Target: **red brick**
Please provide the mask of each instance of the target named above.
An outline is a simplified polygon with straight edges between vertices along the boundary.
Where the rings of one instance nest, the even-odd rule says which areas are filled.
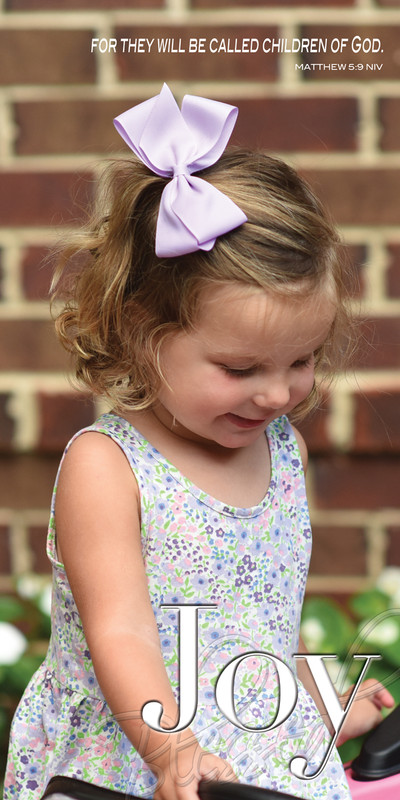
[[[397,317],[390,317],[386,318],[373,318],[366,320],[360,324],[360,334],[361,342],[356,355],[356,365],[361,368],[384,369],[398,369],[400,362],[400,319]]]
[[[327,456],[315,457],[313,461],[313,472],[315,504],[317,509],[354,509],[377,510],[384,508],[398,508],[399,498],[398,478],[400,467],[400,458],[393,456],[359,456],[337,455],[332,457]]]
[[[51,572],[51,565],[46,553],[47,528],[44,526],[33,526],[28,529],[28,539],[30,550],[32,557],[32,568],[35,573],[40,574],[46,574]]]
[[[355,431],[352,446],[353,451],[369,453],[394,452],[400,452],[400,428],[399,424],[400,392],[392,391],[373,392],[358,394],[355,398],[355,408],[354,417]]]
[[[2,68],[0,72],[0,85],[27,84],[41,84],[48,85],[63,84],[94,83],[96,78],[96,63],[90,50],[93,32],[80,30],[0,30],[0,51],[2,55]]]
[[[386,276],[387,292],[390,297],[396,298],[400,297],[400,244],[389,244],[388,249],[388,253],[390,259]]]
[[[60,458],[52,456],[34,456],[30,455],[0,456],[0,507],[15,509],[49,509],[54,482]]]
[[[15,422],[10,415],[8,410],[8,406],[11,399],[11,394],[0,394],[0,450],[9,450],[12,446],[15,426]]]
[[[229,102],[239,105],[240,112],[231,142],[268,150],[293,151],[299,150],[323,152],[327,150],[352,151],[356,148],[357,104],[353,98],[296,98],[251,100],[230,98]],[[19,155],[82,152],[99,152],[122,149],[121,139],[116,134],[112,121],[114,117],[140,100],[130,96],[125,100],[109,101],[17,102],[15,111],[18,134],[16,150]]]
[[[213,53],[209,50],[212,39],[230,41],[233,48],[235,39],[254,38],[262,40],[267,37],[277,38],[278,28],[255,26],[224,26],[220,30],[214,26],[183,26],[119,28],[115,31],[116,38],[136,39],[142,37],[155,40],[151,54],[145,53],[122,52],[120,48],[116,55],[120,81],[166,80],[192,80],[244,81],[249,80],[257,81],[276,80],[278,73],[278,54],[265,55],[260,45],[257,53]],[[179,48],[179,39],[185,52],[177,53],[159,53],[154,49],[161,38],[175,40],[175,48]],[[198,39],[205,38],[205,53],[189,53],[189,38]]]
[[[68,358],[64,350],[57,340],[52,322],[40,320],[0,320],[0,370],[31,370],[35,371],[48,370],[66,370]]]
[[[398,151],[400,147],[398,132],[400,128],[400,98],[392,97],[389,97],[380,99],[379,106],[379,117],[381,129],[380,145],[383,151]]]
[[[351,598],[353,594],[345,591],[340,591],[340,587],[337,588],[336,591],[327,591],[325,588],[322,595],[319,589],[313,591],[313,589],[307,584],[306,591],[306,598],[322,597],[325,599],[329,599],[338,606],[344,611],[347,616],[348,613],[350,597]]]
[[[86,397],[82,395],[60,394],[54,395],[41,393],[38,397],[40,420],[40,431],[38,439],[38,446],[41,451],[50,452],[57,452],[62,451],[69,440],[76,431],[89,425],[95,420],[94,404]]]
[[[314,525],[313,530],[313,544],[310,571],[310,575],[366,575],[366,550],[363,530],[359,528],[347,527],[343,528],[334,526],[323,527]],[[346,557],[342,558],[345,551]]]
[[[16,144],[17,155],[76,153],[97,153],[123,149],[122,141],[116,132],[113,123],[113,118],[141,100],[131,95],[125,99],[106,101],[93,101],[31,102],[17,103],[15,110],[18,138]]]
[[[349,269],[346,270],[345,277],[347,288],[353,298],[355,298],[364,296],[366,286],[365,281],[364,269],[367,258],[367,251],[364,245],[347,245],[345,248],[345,259]]]
[[[327,207],[337,222],[341,224],[364,225],[398,225],[399,219],[398,204],[400,193],[400,170],[379,168],[355,170],[351,169],[317,170],[302,170],[303,174],[313,186],[317,194]]]
[[[325,452],[329,451],[332,445],[328,431],[329,407],[329,398],[324,398],[321,402],[320,407],[316,409],[303,420],[295,424],[304,438],[310,454]]]
[[[388,541],[387,558],[386,558],[388,566],[394,566],[398,567],[400,564],[400,526],[391,526],[387,529]]]
[[[395,25],[379,26],[374,25],[330,26],[309,25],[303,27],[299,38],[312,38],[328,40],[327,52],[299,54],[298,63],[302,61],[306,65],[313,65],[320,64],[324,65],[341,64],[347,65],[345,70],[311,69],[302,73],[307,80],[327,81],[332,80],[339,81],[348,80],[365,81],[388,79],[398,79],[399,75],[398,50],[400,27]],[[355,37],[360,37],[361,41],[380,39],[382,51],[375,53],[354,52],[352,46]],[[334,39],[343,40],[347,38],[348,42],[342,52],[332,53],[332,44]],[[366,67],[375,64],[383,66],[380,70],[371,70]],[[360,65],[362,69],[350,70],[348,64]]]
[[[53,10],[57,11],[68,10],[95,10],[93,11],[105,10],[114,11],[116,6],[115,0],[6,0],[7,10],[17,11],[24,10]],[[164,0],[118,0],[118,9],[153,8],[164,8]]]
[[[5,526],[0,526],[0,575],[9,575],[11,571],[11,562],[9,542],[9,529]]]
[[[280,151],[300,151],[315,152],[338,151],[353,151],[357,149],[356,136],[358,117],[357,101],[352,98],[286,98],[248,99],[229,100],[234,104],[239,106],[239,115],[231,142],[261,149]]]
[[[25,296],[27,299],[36,301],[43,300],[48,298],[52,274],[52,266],[49,260],[49,249],[37,246],[32,246],[26,248],[23,252],[21,266],[22,284]]]
[[[86,206],[90,200],[93,187],[93,177],[89,175],[58,172],[18,173],[4,172],[1,179],[2,185],[2,190],[0,194],[0,216],[3,225],[15,226],[34,225],[46,225],[51,226],[65,224],[70,224],[77,219],[81,219],[83,215],[82,209]]]
[[[3,293],[3,280],[4,276],[3,267],[3,252],[0,248],[0,300],[3,299],[4,294]]]

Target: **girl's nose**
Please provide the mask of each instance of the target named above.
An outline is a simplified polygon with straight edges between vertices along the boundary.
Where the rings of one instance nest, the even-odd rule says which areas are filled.
[[[284,377],[280,378],[266,378],[263,385],[259,387],[253,397],[253,401],[258,407],[268,409],[278,409],[283,408],[289,403],[290,397],[290,389],[288,381]]]

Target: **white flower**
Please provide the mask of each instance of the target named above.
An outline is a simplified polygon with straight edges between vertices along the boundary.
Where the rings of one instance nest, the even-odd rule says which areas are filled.
[[[20,596],[29,599],[33,599],[37,597],[41,590],[43,584],[43,580],[39,575],[28,573],[18,578],[17,583],[17,590]]]
[[[39,609],[45,614],[49,616],[51,615],[52,587],[50,583],[42,590],[38,602]]]
[[[399,637],[399,627],[393,619],[385,619],[376,625],[366,636],[367,641],[379,645],[388,645],[397,641]]]
[[[381,573],[376,582],[376,587],[380,590],[398,603],[400,599],[400,567],[386,567]]]
[[[17,581],[17,590],[20,596],[27,599],[36,601],[40,609],[46,614],[50,614],[51,586],[51,579],[47,576],[42,576],[29,573],[26,574],[19,577]]]
[[[322,644],[324,637],[324,629],[320,622],[317,618],[310,618],[302,623],[301,629],[301,633],[309,650],[314,652],[319,649]]]
[[[24,652],[27,646],[27,641],[24,635],[14,626],[6,622],[0,622],[0,665],[11,665],[17,662]]]

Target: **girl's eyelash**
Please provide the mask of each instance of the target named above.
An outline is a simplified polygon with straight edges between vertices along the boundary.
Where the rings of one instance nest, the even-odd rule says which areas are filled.
[[[238,377],[244,377],[248,376],[252,374],[256,371],[257,367],[238,368],[230,367],[227,365],[222,364],[221,367],[227,374]],[[305,359],[300,359],[296,361],[292,364],[292,368],[299,369],[308,367],[312,363],[313,356],[310,356]]]
[[[221,365],[222,369],[228,374],[234,376],[240,377],[244,377],[253,373],[256,369],[256,367],[241,368],[236,368],[230,367],[226,365]]]
[[[312,356],[310,356],[305,359],[295,361],[292,366],[292,367],[297,368],[303,368],[309,366],[312,360]]]

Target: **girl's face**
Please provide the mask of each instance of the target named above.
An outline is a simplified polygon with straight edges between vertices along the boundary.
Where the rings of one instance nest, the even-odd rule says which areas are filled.
[[[290,412],[310,394],[314,380],[314,353],[326,339],[335,315],[335,304],[329,291],[320,291],[309,297],[284,298],[260,289],[229,284],[216,286],[204,291],[197,324],[194,330],[180,332],[165,341],[161,349],[161,365],[165,379],[160,390],[154,412],[162,423],[168,426],[176,435],[229,448],[245,447],[252,444],[264,432],[266,425],[279,416]]]

